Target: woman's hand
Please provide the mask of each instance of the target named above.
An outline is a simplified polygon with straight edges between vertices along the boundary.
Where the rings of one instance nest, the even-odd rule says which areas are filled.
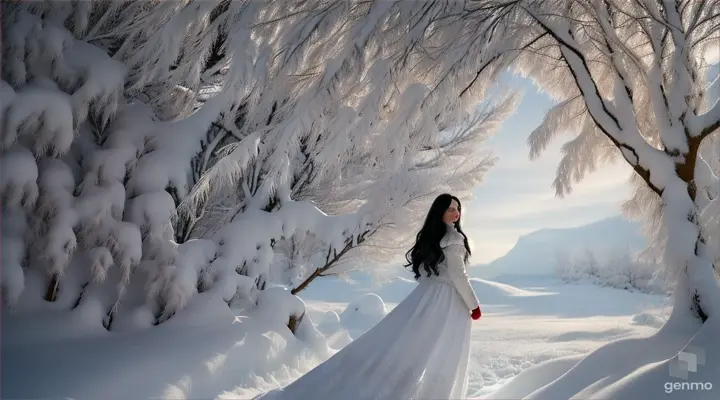
[[[481,312],[480,307],[478,307],[473,310],[472,309],[471,317],[473,320],[477,320],[481,317],[482,313]]]

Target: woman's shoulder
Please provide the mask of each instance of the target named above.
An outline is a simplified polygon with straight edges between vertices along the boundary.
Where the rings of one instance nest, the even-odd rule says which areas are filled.
[[[464,245],[464,239],[463,235],[456,230],[451,228],[448,228],[445,234],[440,243],[441,247],[445,248],[454,245]]]

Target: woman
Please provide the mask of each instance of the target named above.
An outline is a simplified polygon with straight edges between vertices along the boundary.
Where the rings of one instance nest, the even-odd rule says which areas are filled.
[[[349,400],[382,399],[457,399],[465,397],[471,328],[471,319],[480,319],[481,313],[478,301],[468,279],[465,267],[470,251],[467,239],[460,226],[461,204],[457,198],[444,193],[436,198],[429,211],[415,244],[406,255],[407,267],[411,266],[419,285],[380,322],[327,360],[283,389],[274,390],[255,399],[345,399]]]

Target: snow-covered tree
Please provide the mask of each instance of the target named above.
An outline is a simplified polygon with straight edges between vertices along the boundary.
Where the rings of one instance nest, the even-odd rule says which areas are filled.
[[[570,192],[573,184],[604,162],[622,160],[631,166],[642,187],[635,198],[642,207],[656,208],[662,221],[664,263],[672,267],[677,279],[676,292],[686,294],[677,297],[676,308],[686,308],[703,321],[720,312],[720,287],[714,272],[717,268],[720,190],[717,166],[706,156],[716,154],[718,130],[720,126],[720,102],[706,102],[713,81],[708,79],[709,64],[705,56],[720,43],[720,3],[706,0],[666,1],[576,0],[492,0],[468,10],[464,18],[488,44],[485,50],[488,67],[509,66],[531,79],[558,102],[530,137],[531,157],[537,156],[560,133],[574,136],[564,146],[554,185],[559,197]],[[477,21],[483,21],[479,30]]]
[[[109,329],[156,324],[173,316],[198,292],[214,293],[232,305],[250,305],[267,283],[282,283],[297,289],[311,277],[332,273],[342,257],[388,258],[407,240],[417,216],[439,192],[469,193],[492,165],[492,157],[479,154],[479,146],[513,107],[513,97],[484,102],[487,81],[462,97],[448,96],[473,75],[470,59],[443,55],[457,33],[443,19],[462,6],[411,2],[304,1],[300,2],[224,1],[131,2],[125,1],[3,2],[3,67],[0,85],[0,159],[2,163],[2,304],[23,308],[41,296],[59,309],[78,309],[89,320],[102,323]]]
[[[596,285],[653,294],[667,294],[667,284],[665,280],[664,271],[657,264],[646,262],[626,248],[619,247],[604,255],[604,259],[600,258],[593,252],[588,249],[583,253],[571,257],[565,252],[557,252],[556,257],[556,273],[561,280],[568,283],[574,283],[578,282],[595,284]]]

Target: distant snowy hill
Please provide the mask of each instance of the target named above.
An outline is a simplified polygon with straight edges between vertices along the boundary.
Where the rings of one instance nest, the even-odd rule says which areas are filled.
[[[626,249],[633,253],[644,249],[647,243],[640,230],[640,224],[620,217],[613,217],[578,227],[559,229],[543,229],[521,236],[513,248],[505,255],[488,264],[472,266],[468,272],[471,277],[517,282],[519,278],[529,278],[536,284],[541,277],[555,279],[556,252],[561,251],[572,257],[583,254],[588,250],[592,251],[599,262],[604,262],[609,254]],[[349,283],[338,277],[327,277],[315,280],[307,289],[300,293],[300,297],[306,300],[320,300],[328,302],[346,302],[368,293],[372,293],[381,290],[390,297],[380,296],[390,303],[401,301],[414,286],[415,282],[412,278],[412,273],[401,266],[397,264],[385,267],[391,269],[385,272],[388,281],[377,281],[365,271],[355,271],[348,275]]]
[[[469,274],[476,277],[491,278],[516,278],[522,276],[532,276],[553,274],[556,262],[556,253],[561,251],[572,257],[590,250],[597,256],[598,260],[602,260],[612,252],[627,249],[631,252],[641,251],[646,245],[646,240],[642,235],[639,224],[620,217],[613,217],[579,227],[562,229],[542,229],[520,237],[514,247],[505,255],[488,264],[476,266],[470,269]]]

